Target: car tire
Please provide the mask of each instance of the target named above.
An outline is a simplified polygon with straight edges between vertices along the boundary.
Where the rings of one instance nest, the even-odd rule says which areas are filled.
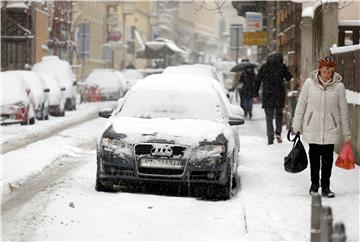
[[[219,188],[218,198],[222,200],[226,200],[231,199],[233,194],[232,195],[233,183],[233,175],[231,170],[231,166],[232,165],[228,164],[227,169],[227,179],[225,185],[220,185]]]

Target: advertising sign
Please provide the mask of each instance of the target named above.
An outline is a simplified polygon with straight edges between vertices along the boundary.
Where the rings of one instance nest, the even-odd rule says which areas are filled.
[[[251,32],[262,31],[263,29],[263,17],[262,13],[256,12],[246,12],[246,32]]]

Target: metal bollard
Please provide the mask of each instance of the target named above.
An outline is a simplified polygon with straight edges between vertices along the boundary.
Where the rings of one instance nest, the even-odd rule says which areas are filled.
[[[321,215],[320,234],[320,242],[329,242],[331,241],[332,229],[332,224],[333,220],[332,215],[332,211],[330,207],[323,207],[322,210]]]
[[[337,222],[334,227],[334,231],[331,238],[332,240],[332,242],[345,242],[346,240],[345,225],[343,223],[339,222]]]
[[[320,194],[316,194],[312,195],[311,214],[311,242],[319,242],[320,240],[320,228],[321,208],[321,198]]]

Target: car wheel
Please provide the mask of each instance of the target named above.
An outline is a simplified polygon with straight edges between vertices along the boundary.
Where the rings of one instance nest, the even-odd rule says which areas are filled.
[[[232,165],[228,164],[227,169],[227,180],[225,184],[226,185],[220,185],[219,190],[220,190],[218,194],[219,194],[219,199],[226,200],[231,199],[232,195],[233,181],[233,175],[231,170],[231,166]]]

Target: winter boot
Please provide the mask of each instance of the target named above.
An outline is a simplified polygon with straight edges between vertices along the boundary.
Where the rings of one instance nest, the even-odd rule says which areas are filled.
[[[274,140],[272,139],[268,139],[268,145],[270,145],[274,144]]]
[[[316,193],[318,193],[319,185],[315,184],[312,184],[309,191],[309,194],[312,195]]]
[[[333,198],[335,197],[335,193],[333,192],[328,188],[322,188],[322,197]]]
[[[247,118],[248,113],[246,109],[244,111],[245,118]]]
[[[278,143],[282,143],[282,140],[281,135],[276,134],[278,135],[275,136]]]

